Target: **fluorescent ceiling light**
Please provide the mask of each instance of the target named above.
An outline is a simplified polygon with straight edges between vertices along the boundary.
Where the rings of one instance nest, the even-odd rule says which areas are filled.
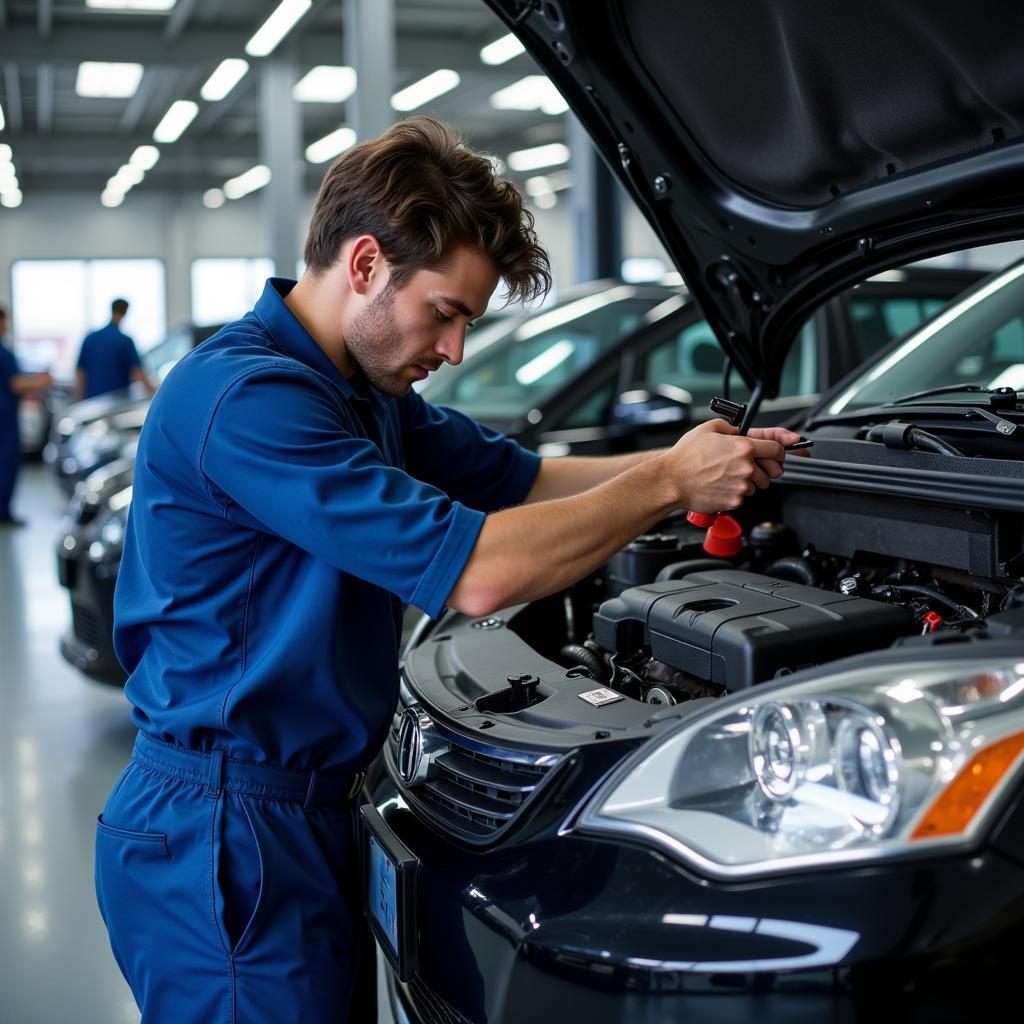
[[[271,171],[266,165],[257,165],[240,175],[228,180],[223,187],[223,191],[228,199],[237,199],[267,185],[271,179]]]
[[[306,159],[312,163],[321,163],[333,158],[351,147],[356,142],[356,134],[354,130],[348,127],[343,127],[310,144],[305,151]]]
[[[525,47],[513,34],[507,34],[494,41],[481,49],[480,58],[484,63],[493,66],[502,64],[523,52]]]
[[[574,353],[575,343],[569,339],[560,339],[524,365],[515,374],[516,381],[525,386],[532,385],[558,367]]]
[[[112,208],[120,206],[124,199],[124,195],[118,191],[107,188],[101,195],[101,202],[105,207]]]
[[[508,155],[508,166],[515,171],[528,171],[560,164],[567,163],[571,155],[568,147],[560,142],[513,152]]]
[[[145,175],[143,170],[137,166],[126,164],[121,166],[115,176],[117,180],[124,182],[130,187],[140,183],[143,179]]]
[[[541,175],[528,178],[525,183],[525,190],[530,196],[563,190],[572,186],[576,182],[570,170],[562,170],[546,175]]]
[[[143,74],[143,65],[136,63],[124,63],[84,61],[79,64],[75,88],[77,94],[82,97],[115,98],[128,98],[135,94]]]
[[[219,188],[212,188],[203,193],[202,201],[205,207],[212,209],[216,209],[224,205],[225,199],[225,195],[223,190]]]
[[[2,106],[0,106],[0,130],[3,130],[5,126],[5,120],[3,112]]]
[[[345,101],[354,93],[357,83],[356,70],[347,66],[337,66],[319,65],[311,69],[293,88],[292,96],[299,102],[310,102],[340,103]]]
[[[394,109],[401,111],[411,111],[455,88],[460,83],[460,76],[454,70],[440,69],[394,94],[391,98],[391,104]]]
[[[568,104],[551,81],[545,75],[529,75],[511,85],[492,94],[489,102],[494,109],[513,110],[540,110],[549,115],[564,113],[568,108]]]
[[[256,33],[250,38],[245,47],[245,52],[254,57],[263,57],[271,54],[281,41],[310,8],[313,0],[283,0]]]
[[[0,193],[0,203],[7,208],[15,208],[21,205],[23,197],[20,190],[15,189]]]
[[[248,71],[250,65],[245,60],[238,58],[230,58],[222,61],[206,81],[200,90],[200,94],[203,99],[212,102],[220,101],[226,97]]]
[[[155,146],[147,145],[143,145],[136,148],[129,159],[129,164],[143,171],[147,171],[153,167],[157,162],[161,153]]]
[[[151,11],[167,11],[174,7],[176,0],[86,0],[86,6],[90,8],[104,10]]]
[[[8,161],[0,161],[0,189],[8,183],[17,181],[16,172],[14,165]]]
[[[12,161],[13,157],[13,151],[9,144],[0,143],[0,163],[7,163]]]
[[[161,143],[169,144],[175,142],[187,128],[198,112],[198,105],[191,101],[180,100],[173,103],[159,123],[153,133],[154,140]]]

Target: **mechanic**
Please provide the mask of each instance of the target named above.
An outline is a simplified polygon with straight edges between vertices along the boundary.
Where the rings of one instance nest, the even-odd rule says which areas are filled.
[[[327,172],[314,207],[300,282],[271,279],[253,311],[184,357],[160,386],[140,437],[131,510],[116,594],[115,650],[130,676],[126,689],[140,732],[133,755],[97,822],[97,893],[116,957],[148,1022],[273,1021],[277,1024],[372,1019],[348,1008],[365,942],[355,828],[360,774],[384,743],[398,699],[397,650],[404,602],[437,617],[446,605],[476,616],[551,592],[595,569],[620,547],[677,508],[728,510],[781,473],[788,430],[769,430],[741,438],[724,420],[702,424],[668,450],[608,458],[542,459],[457,412],[427,405],[410,386],[441,365],[461,361],[467,326],[485,311],[500,278],[511,301],[534,299],[550,287],[549,264],[519,192],[441,123],[415,116],[343,154]]]
[[[24,526],[24,521],[12,515],[11,502],[21,461],[18,414],[18,405],[21,397],[29,393],[48,390],[52,383],[49,373],[21,373],[15,354],[8,346],[8,315],[5,309],[0,309],[0,527]]]
[[[74,393],[76,401],[110,392],[128,388],[132,381],[140,382],[151,395],[155,392],[155,386],[143,369],[133,340],[119,329],[130,305],[123,297],[111,302],[111,320],[106,326],[87,335],[81,345],[77,366]]]

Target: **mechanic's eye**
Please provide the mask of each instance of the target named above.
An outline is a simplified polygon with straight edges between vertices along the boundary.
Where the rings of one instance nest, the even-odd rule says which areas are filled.
[[[435,315],[437,320],[442,323],[447,323],[451,322],[453,318],[445,314],[439,309],[435,308]]]

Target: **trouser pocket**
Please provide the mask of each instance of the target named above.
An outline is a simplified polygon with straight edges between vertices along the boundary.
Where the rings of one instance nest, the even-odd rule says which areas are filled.
[[[117,827],[106,822],[101,814],[97,819],[95,865],[95,885],[100,910],[110,935],[112,950],[120,968],[136,995],[137,952],[145,943],[154,927],[148,907],[152,891],[160,888],[159,876],[169,871],[170,857],[166,833],[136,831]]]
[[[255,927],[261,904],[264,886],[264,870],[262,853],[249,809],[244,798],[232,793],[224,792],[219,800],[213,821],[213,861],[215,876],[215,912],[225,950],[232,956],[244,949],[248,935]]]

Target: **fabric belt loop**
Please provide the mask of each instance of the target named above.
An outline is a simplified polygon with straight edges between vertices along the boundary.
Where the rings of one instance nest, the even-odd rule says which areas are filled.
[[[219,749],[212,752],[210,767],[210,772],[205,794],[207,798],[214,800],[218,799],[222,790],[224,751]]]
[[[316,769],[310,769],[309,782],[305,799],[303,806],[303,811],[308,811],[312,809],[315,804],[316,791],[318,776]]]

